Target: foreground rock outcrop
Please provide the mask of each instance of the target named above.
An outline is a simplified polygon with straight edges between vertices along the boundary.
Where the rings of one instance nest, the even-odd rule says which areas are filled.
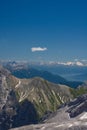
[[[47,119],[46,117],[42,124],[33,125],[20,127],[19,128],[11,129],[12,130],[87,130],[87,94],[86,94],[84,95],[83,95],[74,100],[69,103],[65,105],[61,106],[60,110],[59,108],[55,113],[50,114],[50,115]]]

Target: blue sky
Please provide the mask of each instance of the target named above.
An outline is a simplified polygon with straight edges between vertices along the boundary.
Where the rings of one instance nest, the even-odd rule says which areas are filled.
[[[20,60],[37,61],[41,60],[48,61],[71,61],[75,59],[87,59],[87,6],[87,1],[85,0],[4,0],[0,1],[0,59],[7,60]],[[36,51],[32,51],[31,47],[32,48],[37,48],[39,47],[40,49]]]

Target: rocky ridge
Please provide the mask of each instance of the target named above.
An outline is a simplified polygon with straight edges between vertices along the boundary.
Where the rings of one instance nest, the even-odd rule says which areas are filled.
[[[15,129],[10,129],[13,130],[86,130],[87,128],[87,94],[86,94],[84,95],[83,95],[72,101],[64,106],[63,106],[54,113],[50,114],[50,115],[47,119],[46,118],[42,124],[33,125],[20,127]]]

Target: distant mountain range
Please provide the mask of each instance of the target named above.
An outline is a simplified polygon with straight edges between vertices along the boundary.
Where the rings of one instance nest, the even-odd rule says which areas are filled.
[[[8,64],[6,63],[14,64],[18,64],[16,63],[21,64],[19,63],[23,64],[36,65],[49,65],[47,66],[56,65],[54,66],[58,65],[69,66],[87,66],[87,60],[80,60],[76,59],[73,61],[68,61],[64,62],[56,61],[47,61],[49,62],[42,61],[38,62],[34,62],[30,61],[32,62],[24,61],[3,61],[5,60],[0,61],[0,64]]]
[[[87,72],[87,67],[86,65],[82,66],[78,65],[66,65],[54,63],[55,62],[51,63],[50,62],[48,63],[44,63],[38,62],[40,63],[34,62],[30,62],[20,61],[16,62],[18,61],[2,61],[0,62],[3,66],[7,67],[8,65],[10,70],[11,68],[14,69],[14,68],[18,70],[18,67],[23,69],[24,68],[25,70],[25,68],[29,69],[31,68],[42,71],[46,71],[51,73],[55,75],[59,75],[60,76],[65,78],[63,79],[67,79],[69,81],[79,81],[84,82],[86,80],[86,76],[84,76]],[[83,61],[79,61],[82,62],[83,64]],[[86,64],[85,62],[84,64]]]
[[[49,63],[42,62],[44,63],[40,62],[35,62],[19,61],[0,61],[0,65],[1,64],[6,67],[9,66],[11,68],[15,68],[15,69],[19,67],[19,69],[22,68],[22,69],[27,67],[29,68],[33,68],[37,70],[47,71],[53,74],[58,75],[62,77],[63,77],[69,81],[78,81],[85,82],[83,81],[87,80],[87,71],[86,60],[81,60],[83,61],[78,61],[84,64],[83,66],[79,65],[75,65],[77,61],[74,61],[74,63],[70,62],[68,62],[68,64],[72,63],[74,65],[64,65],[63,63],[59,62],[58,63],[54,62],[47,62]]]
[[[87,66],[87,62],[81,61],[74,61],[62,62],[57,62],[52,61],[45,63],[46,62],[39,63],[42,65],[58,65],[71,66]]]
[[[58,84],[62,84],[67,85],[73,88],[75,88],[84,83],[80,81],[69,81],[64,78],[63,77],[56,74],[53,74],[49,72],[44,70],[40,70],[33,68],[29,66],[27,66],[19,65],[19,64],[14,66],[14,64],[6,64],[5,67],[6,68],[10,71],[12,75],[16,76],[18,78],[28,78],[26,79],[30,78],[39,77],[45,78],[44,79],[49,81],[50,82]]]

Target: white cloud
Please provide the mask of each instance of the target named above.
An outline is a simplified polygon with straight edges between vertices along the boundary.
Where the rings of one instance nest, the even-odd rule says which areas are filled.
[[[43,47],[32,47],[31,50],[32,52],[39,51],[46,51],[48,49],[46,47],[42,48]]]

